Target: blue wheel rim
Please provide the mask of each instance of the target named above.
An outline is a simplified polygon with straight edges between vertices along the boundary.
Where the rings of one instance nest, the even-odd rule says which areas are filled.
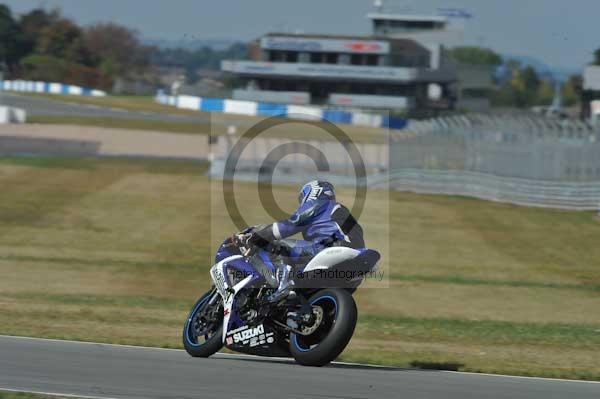
[[[191,337],[193,332],[191,330],[192,326],[192,322],[200,308],[210,299],[211,295],[207,295],[207,296],[197,303],[193,310],[190,313],[186,322],[185,329],[185,334],[186,340],[188,344],[195,347],[199,347],[206,343],[208,339],[205,334],[205,341],[201,343],[194,342]]]

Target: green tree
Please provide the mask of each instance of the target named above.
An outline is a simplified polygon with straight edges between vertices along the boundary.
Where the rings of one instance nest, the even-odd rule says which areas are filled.
[[[461,47],[456,47],[450,50],[450,56],[458,62],[460,63],[472,65],[479,65],[498,66],[502,64],[502,57],[490,49],[473,46],[463,46]]]
[[[91,62],[90,56],[85,44],[82,30],[74,23],[71,20],[63,18],[41,29],[36,48],[36,53],[47,56],[54,57],[71,62],[89,66],[93,66]]]
[[[583,81],[581,75],[571,75],[565,83],[562,88],[562,96],[564,105],[569,106],[575,105],[580,103],[582,94]]]
[[[0,4],[0,63],[4,63],[11,69],[15,66],[26,53],[26,49],[24,47],[24,37],[17,22],[13,17],[11,10],[5,5]]]
[[[540,84],[537,93],[537,105],[541,105],[548,106],[552,104],[555,94],[555,90],[554,86],[551,82],[547,80],[543,80]]]
[[[23,74],[26,79],[43,81],[58,82],[89,87],[109,89],[113,82],[103,74],[99,69],[67,61],[56,57],[44,55],[33,54],[24,58],[22,61]]]
[[[103,73],[111,76],[130,77],[134,75],[141,75],[145,73],[149,66],[150,55],[151,47],[143,45],[140,41],[135,31],[113,23],[100,23],[90,27],[85,30],[85,45],[92,57],[94,64],[99,66]]]
[[[492,92],[492,96],[491,97],[493,106],[497,106],[510,107],[519,106],[521,101],[519,97],[519,91],[511,85],[507,83],[501,86],[496,90]]]
[[[25,44],[27,53],[33,52],[37,46],[42,30],[60,20],[60,12],[56,9],[51,11],[47,11],[44,9],[39,8],[22,15],[19,23],[25,39]]]
[[[26,57],[22,60],[22,64],[24,76],[28,79],[35,80],[55,82],[56,81],[63,81],[68,71],[68,63],[65,61],[55,57],[34,54]]]
[[[594,63],[592,64],[600,66],[600,48],[598,48],[594,53]]]
[[[521,72],[521,77],[523,82],[523,86],[522,93],[524,106],[531,106],[539,104],[538,93],[541,83],[541,81],[535,69],[530,66],[526,66]]]
[[[509,60],[505,65],[510,77],[507,81],[500,85],[493,97],[493,104],[503,106],[510,106],[522,108],[540,104],[541,100],[540,93],[543,87],[544,98],[546,102],[549,95],[549,88],[544,86],[535,69],[530,66],[523,67],[520,62],[513,60]],[[550,102],[552,97],[550,93]]]
[[[530,92],[534,92],[538,89],[541,82],[535,69],[530,66],[526,66],[522,71],[522,75],[523,83],[525,91]]]

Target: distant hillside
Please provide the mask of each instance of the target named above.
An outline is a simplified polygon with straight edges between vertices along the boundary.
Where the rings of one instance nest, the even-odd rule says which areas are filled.
[[[143,40],[145,44],[154,46],[160,49],[170,49],[181,48],[186,50],[195,51],[207,47],[217,51],[221,51],[229,48],[234,44],[239,42],[239,40],[222,38],[206,39],[199,39],[192,37],[184,37],[180,39],[155,39],[147,38]]]

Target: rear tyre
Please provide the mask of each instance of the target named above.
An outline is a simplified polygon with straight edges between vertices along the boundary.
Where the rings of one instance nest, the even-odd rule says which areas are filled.
[[[208,357],[219,351],[223,347],[222,336],[222,315],[221,302],[220,298],[211,305],[208,302],[213,295],[218,295],[214,289],[201,297],[193,307],[185,323],[183,331],[183,344],[187,353],[193,357]]]
[[[331,362],[342,353],[352,337],[357,321],[357,310],[355,302],[350,293],[343,289],[333,288],[319,291],[309,298],[309,303],[313,306],[319,306],[323,311],[323,318],[317,329],[310,335],[306,336],[294,333],[290,333],[290,351],[292,355],[299,364],[307,366],[323,366]]]

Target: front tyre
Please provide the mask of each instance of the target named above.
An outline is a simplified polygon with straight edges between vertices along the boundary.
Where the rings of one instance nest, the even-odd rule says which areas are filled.
[[[294,333],[290,333],[290,350],[292,355],[298,363],[308,366],[323,366],[331,362],[342,353],[352,337],[357,321],[357,309],[353,298],[346,290],[335,288],[320,291],[309,298],[309,303],[313,308],[318,307],[322,313],[322,319],[316,330],[309,335],[302,335]]]
[[[223,347],[222,336],[223,311],[221,298],[214,288],[202,296],[193,307],[185,323],[183,331],[183,345],[188,354],[194,357],[208,357],[219,351]]]

